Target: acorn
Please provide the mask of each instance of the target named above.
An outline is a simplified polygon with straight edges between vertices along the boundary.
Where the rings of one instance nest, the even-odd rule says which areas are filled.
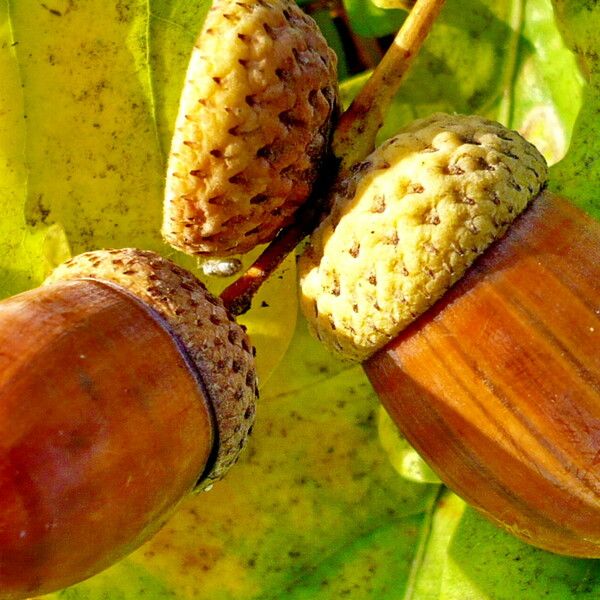
[[[480,117],[438,114],[410,125],[339,179],[332,197],[332,210],[314,233],[299,262],[301,305],[314,334],[335,352],[348,359],[360,361],[390,416],[443,482],[488,518],[528,543],[561,554],[600,558],[600,241],[600,224],[567,201],[544,191],[547,164],[536,149],[515,132]]]
[[[168,165],[162,235],[172,246],[189,254],[221,257],[243,253],[273,238],[278,231],[292,220],[296,211],[309,197],[322,162],[328,150],[333,120],[338,107],[337,60],[314,21],[289,0],[217,0],[213,4],[192,53],[180,102]]]
[[[56,269],[43,286],[0,302],[0,560],[0,598],[12,600],[60,589],[92,575],[135,549],[164,523],[179,500],[193,490],[203,489],[219,478],[235,462],[252,426],[257,394],[253,349],[245,332],[194,276],[152,252],[125,249],[91,252],[78,256]]]

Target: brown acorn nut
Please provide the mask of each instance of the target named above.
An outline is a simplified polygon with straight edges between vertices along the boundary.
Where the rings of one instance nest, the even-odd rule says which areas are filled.
[[[377,393],[402,432],[447,485],[490,519],[530,544],[562,554],[600,557],[600,445],[597,434],[600,424],[600,224],[561,198],[542,193],[546,165],[537,151],[517,134],[478,117],[435,115],[409,127],[372,154],[338,185],[332,213],[318,229],[300,262],[302,304],[313,331],[333,349],[354,360],[360,359]],[[514,218],[533,200],[532,205],[511,225],[507,235],[498,241]]]
[[[314,21],[289,0],[217,0],[213,4],[192,54],[181,100],[168,166],[164,212],[163,235],[171,245],[190,254],[224,256],[245,252],[273,238],[277,231],[291,220],[296,209],[308,198],[317,175],[319,163],[327,151],[332,119],[337,106],[336,58]]]
[[[88,577],[135,549],[161,526],[179,500],[193,489],[201,489],[222,475],[236,459],[252,424],[257,392],[252,348],[244,331],[229,316],[219,299],[213,298],[199,281],[181,268],[151,252],[127,249],[84,253],[58,268],[42,287],[0,302],[0,516],[0,598],[12,600],[60,589]]]

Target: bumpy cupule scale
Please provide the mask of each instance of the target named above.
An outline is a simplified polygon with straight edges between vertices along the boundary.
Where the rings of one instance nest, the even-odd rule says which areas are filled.
[[[309,197],[321,160],[327,151],[332,121],[337,104],[336,58],[314,21],[289,0],[217,0],[213,4],[192,54],[180,103],[167,172],[163,234],[170,244],[190,254],[225,256],[248,251],[258,244],[271,240],[279,229],[290,221],[297,208]]]
[[[334,351],[348,358],[361,361],[392,339],[417,316],[425,311],[454,284],[482,251],[505,232],[512,221],[540,191],[546,176],[546,163],[537,150],[516,133],[481,117],[438,114],[414,123],[386,142],[338,182],[333,194],[331,211],[314,233],[299,263],[302,308],[314,333]]]

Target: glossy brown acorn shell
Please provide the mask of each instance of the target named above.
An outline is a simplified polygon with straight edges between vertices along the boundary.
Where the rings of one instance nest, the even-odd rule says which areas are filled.
[[[0,599],[14,599],[62,588],[95,573],[131,551],[163,524],[174,504],[194,486],[209,459],[214,440],[211,414],[199,383],[185,355],[161,318],[135,298],[118,288],[94,280],[63,281],[0,302]]]
[[[451,489],[496,523],[530,544],[558,553],[586,557],[600,557],[600,224],[565,200],[545,193],[514,223],[507,235],[484,253],[463,278],[443,299],[364,365],[369,378],[401,431]]]

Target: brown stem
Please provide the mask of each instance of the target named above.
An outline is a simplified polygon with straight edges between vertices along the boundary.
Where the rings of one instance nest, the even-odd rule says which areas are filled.
[[[305,210],[301,209],[296,213],[296,219],[289,225],[282,229],[255,261],[243,274],[230,285],[222,291],[220,297],[231,314],[237,316],[245,313],[250,308],[253,297],[263,283],[278,267],[285,258],[315,227],[322,210],[317,209],[317,203],[309,201],[305,206]]]
[[[397,91],[405,74],[412,63],[443,5],[445,0],[417,0],[414,6],[389,49],[351,105],[341,116],[333,135],[333,153],[336,160],[333,172],[344,171],[365,158],[374,148],[376,135],[393,98]],[[221,293],[221,298],[230,312],[235,315],[241,315],[249,309],[254,294],[285,258],[317,225],[325,203],[319,199],[327,197],[328,186],[321,184],[307,203],[298,212],[294,221],[282,230],[243,275]],[[325,183],[334,181],[330,174]]]
[[[445,0],[417,0],[414,6],[384,57],[350,106],[341,117],[334,134],[333,149],[335,156],[341,159],[341,170],[344,171],[365,158],[375,147],[376,136],[383,123],[385,115],[406,73],[420,49],[443,5]]]

